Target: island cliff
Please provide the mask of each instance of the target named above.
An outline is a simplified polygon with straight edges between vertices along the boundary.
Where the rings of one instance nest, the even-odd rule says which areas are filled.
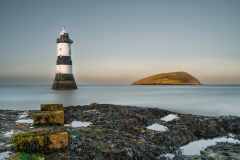
[[[200,81],[191,75],[185,72],[172,72],[168,73],[164,73],[155,75],[138,80],[132,83],[132,85],[201,85]]]

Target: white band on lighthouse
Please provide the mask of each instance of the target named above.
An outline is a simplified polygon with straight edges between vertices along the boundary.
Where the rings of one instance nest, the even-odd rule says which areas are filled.
[[[72,65],[57,65],[56,68],[56,74],[72,74]]]
[[[57,46],[57,56],[71,56],[71,54],[70,51],[71,53],[70,44],[69,43],[58,43]]]

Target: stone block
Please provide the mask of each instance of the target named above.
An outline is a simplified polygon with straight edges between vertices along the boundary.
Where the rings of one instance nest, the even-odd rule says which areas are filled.
[[[63,105],[61,104],[42,104],[40,105],[41,111],[52,111],[63,110]]]
[[[69,133],[66,129],[59,127],[61,128],[54,128],[56,129],[51,128],[47,127],[49,128],[40,128],[34,129],[29,132],[22,132],[15,135],[14,134],[13,141],[13,145],[15,150],[17,151],[31,153],[41,153],[46,154],[59,151],[63,151],[67,149],[69,142]]]
[[[55,125],[63,125],[64,123],[64,111],[62,110],[58,110],[60,111],[42,111],[35,114],[34,115],[34,125],[42,126]]]

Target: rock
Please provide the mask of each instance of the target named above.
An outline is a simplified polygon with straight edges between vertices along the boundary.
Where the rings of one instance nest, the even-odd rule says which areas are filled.
[[[50,111],[63,110],[63,105],[61,104],[42,104],[40,105],[41,111]]]
[[[28,132],[22,132],[15,135],[14,134],[13,141],[14,149],[17,151],[31,153],[42,153],[46,154],[58,151],[63,151],[67,149],[69,141],[69,134],[67,130],[62,128],[52,129],[54,128],[38,128]]]
[[[185,72],[172,72],[168,73],[164,73],[155,75],[138,80],[132,83],[132,85],[201,85],[200,81],[191,75]]]
[[[144,134],[145,132],[145,130],[141,130],[141,133]]]
[[[223,121],[222,117],[221,119],[220,117],[218,120],[219,123],[222,123]]]
[[[90,106],[93,106],[91,107],[96,106],[97,106],[97,103],[91,103]]]
[[[209,146],[200,152],[201,154],[201,156],[205,156],[210,158],[213,159],[230,159],[228,160],[233,159],[235,160],[239,159],[240,155],[240,151],[239,144],[235,143],[223,142],[218,142],[214,145]]]

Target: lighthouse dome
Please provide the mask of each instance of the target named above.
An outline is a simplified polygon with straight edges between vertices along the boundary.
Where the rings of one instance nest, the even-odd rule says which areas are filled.
[[[59,38],[57,38],[56,42],[59,43],[67,43],[72,44],[73,42],[69,37],[69,35],[65,29],[65,26],[64,26],[62,31],[60,33]]]
[[[61,30],[60,35],[65,35],[63,34],[67,33],[65,29],[65,27],[64,25],[62,32]]]

